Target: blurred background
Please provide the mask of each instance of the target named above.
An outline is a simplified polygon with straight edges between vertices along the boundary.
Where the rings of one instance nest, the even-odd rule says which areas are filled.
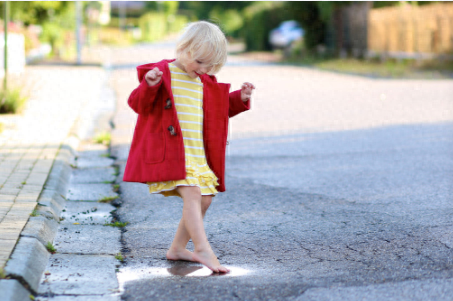
[[[448,79],[453,77],[453,3],[437,1],[369,1],[365,2],[343,1],[274,1],[208,1],[1,1],[0,6],[2,19],[0,23],[1,56],[0,63],[0,75],[3,79],[3,88],[0,92],[0,113],[17,113],[26,102],[17,79],[24,71],[26,65],[41,64],[110,65],[126,65],[131,67],[165,57],[174,57],[169,52],[180,32],[189,21],[208,20],[219,25],[225,33],[230,42],[230,64],[249,61],[311,67],[317,69],[382,78],[397,78]],[[149,46],[160,47],[162,54],[150,55]]]
[[[379,72],[383,75],[396,76],[407,73],[408,69],[437,70],[449,73],[452,69],[453,43],[453,3],[432,1],[378,1],[374,2],[326,1],[287,2],[283,1],[223,1],[219,2],[187,1],[23,1],[7,2],[3,1],[0,6],[2,12],[1,33],[7,26],[9,35],[8,45],[11,49],[9,72],[20,71],[24,65],[38,62],[44,59],[56,61],[83,62],[82,52],[84,48],[102,45],[119,46],[158,42],[174,38],[187,22],[199,20],[209,20],[220,25],[234,47],[232,51],[252,53],[274,61],[281,61],[298,64],[314,65],[321,68],[362,72]],[[360,70],[372,67],[379,70]]]

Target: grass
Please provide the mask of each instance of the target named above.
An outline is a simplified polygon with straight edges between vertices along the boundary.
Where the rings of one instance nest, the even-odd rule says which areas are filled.
[[[46,249],[52,254],[56,253],[56,249],[51,242],[48,242],[46,245]]]
[[[120,187],[120,185],[119,184],[115,184],[114,186],[113,184],[113,188],[114,192],[118,192]]]
[[[128,222],[122,222],[116,221],[113,223],[105,223],[104,226],[108,226],[122,228],[128,225],[130,223]]]
[[[0,268],[0,279],[5,279],[7,277],[6,274],[6,273],[3,268]]]
[[[107,146],[110,144],[111,140],[111,133],[107,132],[103,132],[96,134],[94,138],[93,139],[94,142],[99,144],[103,144]]]
[[[119,167],[118,166],[114,166],[115,171],[113,175],[116,176],[120,175],[119,174]]]
[[[424,61],[420,62],[410,59],[403,60],[389,59],[382,62],[377,59],[363,59],[346,58],[342,59],[338,58],[319,58],[307,55],[289,58],[281,61],[285,63],[314,67],[321,70],[331,71],[343,73],[385,78],[415,78],[424,79],[453,78],[453,62],[443,62],[439,60]]]
[[[30,212],[30,216],[34,217],[39,216],[39,214],[37,210],[33,210],[31,214]]]
[[[101,198],[98,202],[103,203],[107,203],[112,201],[120,197],[116,196],[112,196],[110,197],[105,197]]]
[[[123,262],[125,258],[123,256],[121,253],[117,253],[119,254],[115,255],[115,259],[120,260],[118,261]]]
[[[0,90],[0,114],[8,114],[12,113],[13,114],[20,113],[23,109],[25,104],[28,97],[24,95],[22,88],[19,86],[11,86],[4,90]]]

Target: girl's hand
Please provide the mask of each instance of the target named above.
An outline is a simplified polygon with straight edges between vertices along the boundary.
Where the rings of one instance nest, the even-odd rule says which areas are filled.
[[[241,91],[241,98],[243,102],[250,100],[252,94],[252,90],[256,88],[255,87],[253,84],[246,82],[242,84]]]
[[[156,66],[155,68],[151,70],[146,73],[145,78],[149,86],[153,86],[159,83],[161,80],[163,73],[164,72],[160,71]]]

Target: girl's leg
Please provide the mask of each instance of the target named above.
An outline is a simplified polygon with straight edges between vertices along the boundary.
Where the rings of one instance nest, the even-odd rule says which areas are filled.
[[[226,272],[230,271],[226,267],[221,266],[209,243],[204,229],[201,208],[201,193],[199,187],[181,186],[177,188],[178,192],[182,197],[184,202],[183,209],[183,217],[184,225],[194,245],[194,251],[192,256],[193,260],[204,264],[214,272]]]
[[[190,236],[185,227],[184,218],[182,217],[181,219],[173,241],[171,246],[166,255],[167,259],[172,260],[179,260],[194,261],[192,257],[193,253],[186,249],[187,244],[190,240]],[[201,212],[203,219],[212,201],[212,196],[202,196],[201,205]]]

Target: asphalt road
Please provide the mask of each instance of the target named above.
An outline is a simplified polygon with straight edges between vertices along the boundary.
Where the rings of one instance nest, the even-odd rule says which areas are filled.
[[[119,218],[130,223],[121,237],[127,261],[117,274],[124,290],[122,299],[129,300],[438,300],[453,300],[453,85],[451,80],[396,80],[374,79],[325,72],[304,68],[274,65],[232,57],[218,76],[219,81],[231,82],[234,90],[244,81],[253,82],[257,87],[252,110],[232,119],[227,160],[227,191],[217,196],[207,214],[205,224],[209,239],[221,262],[233,270],[229,275],[215,276],[198,264],[165,261],[165,253],[171,242],[181,214],[182,200],[174,197],[150,196],[144,184],[120,183],[122,206],[118,211]],[[143,47],[130,50],[129,62],[125,58],[125,49],[111,52],[112,82],[117,92],[118,101],[113,134],[113,152],[123,172],[136,116],[126,105],[127,96],[137,84],[134,65],[172,57],[169,45],[159,47]]]

